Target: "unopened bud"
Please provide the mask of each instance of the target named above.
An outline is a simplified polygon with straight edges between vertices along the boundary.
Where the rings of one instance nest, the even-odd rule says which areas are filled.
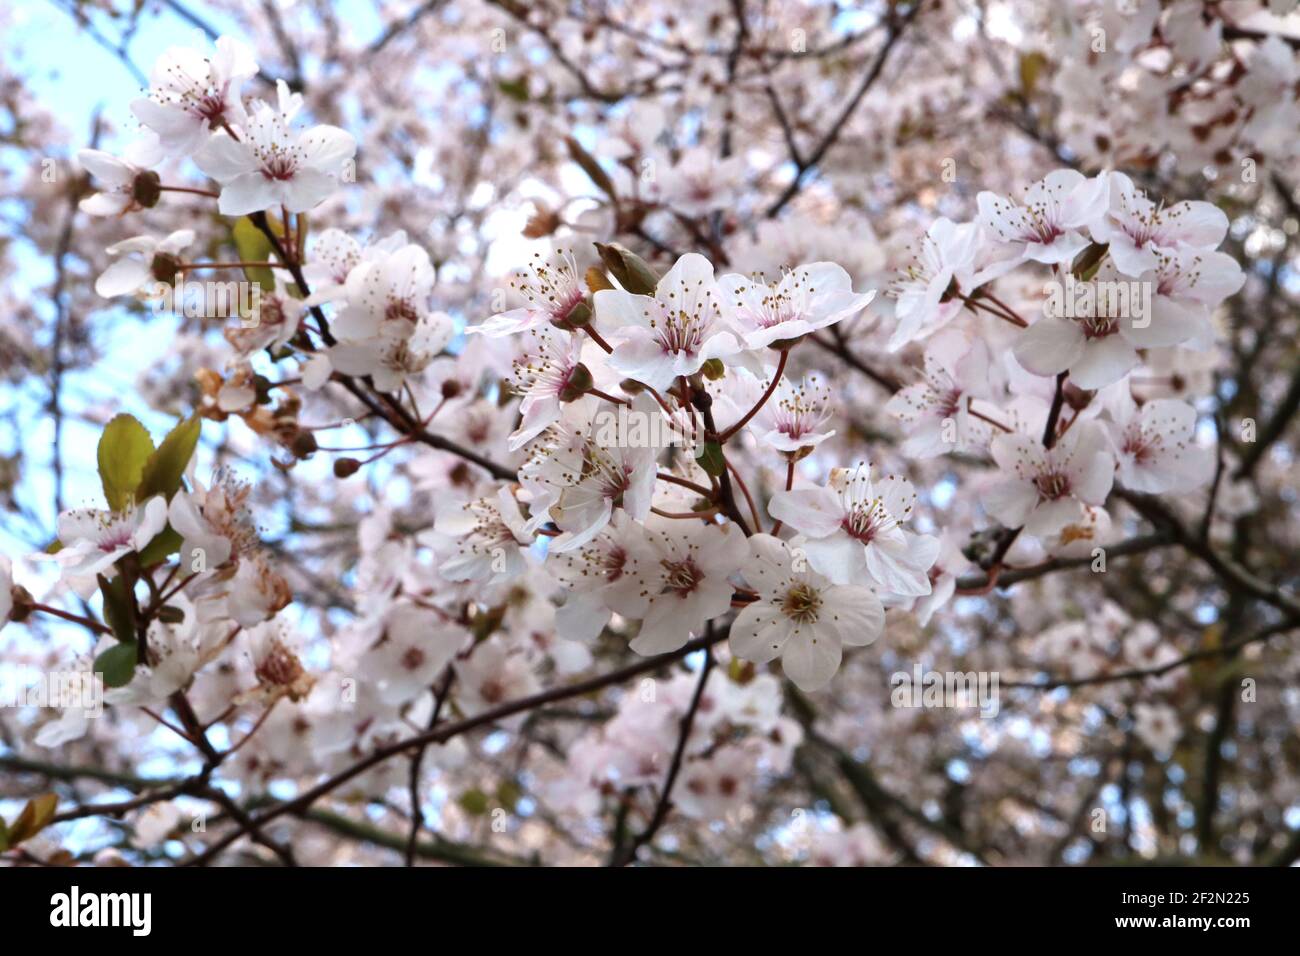
[[[299,430],[290,444],[290,448],[296,458],[301,459],[307,458],[318,450],[318,445],[313,433],[305,430]]]
[[[333,470],[335,477],[342,479],[348,478],[357,472],[361,468],[361,463],[356,459],[348,457],[336,459],[333,464]]]
[[[561,225],[562,221],[559,215],[540,202],[535,202],[536,210],[526,223],[523,232],[524,237],[530,239],[538,239],[551,235]]]

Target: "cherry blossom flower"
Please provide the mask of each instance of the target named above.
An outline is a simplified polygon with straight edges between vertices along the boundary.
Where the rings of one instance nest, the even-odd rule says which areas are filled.
[[[164,52],[154,64],[148,96],[131,102],[131,110],[143,125],[154,131],[163,150],[172,156],[188,156],[204,145],[213,130],[232,125],[243,126],[247,118],[240,95],[243,81],[256,75],[258,68],[251,48],[231,37],[221,36],[215,42],[215,54],[210,58],[191,48],[173,47]]]
[[[613,605],[617,604],[626,613],[638,615],[644,611],[644,596],[639,593],[643,563],[654,559],[645,542],[642,526],[629,518],[624,511],[616,511],[608,523],[584,545],[548,557],[547,566],[566,589],[566,598],[556,615],[555,623],[560,634],[573,641],[594,641],[611,619]]]
[[[584,380],[590,385],[590,373],[581,361],[582,341],[574,336],[561,336],[547,326],[529,330],[530,340],[520,358],[514,361],[510,378],[511,389],[522,396],[520,408],[523,420],[508,440],[511,452],[522,447],[560,418],[563,402],[570,401],[580,395]]]
[[[329,349],[328,356],[332,368],[349,375],[370,376],[376,388],[390,392],[400,389],[407,379],[424,371],[451,341],[455,332],[453,321],[446,313],[437,312],[421,315],[415,322],[403,317],[383,320],[373,334],[361,340],[351,339],[343,340]]]
[[[1143,742],[1154,751],[1161,754],[1168,754],[1182,735],[1176,712],[1166,704],[1150,704],[1141,702],[1134,705],[1134,731]]]
[[[1025,434],[1000,434],[993,439],[989,451],[1002,472],[1001,479],[984,493],[983,502],[986,510],[1006,527],[1023,527],[1028,534],[1039,536],[1051,535],[1083,517],[1085,505],[1102,506],[1112,487],[1115,463],[1107,448],[1104,434],[1096,422],[1083,422],[1071,428],[1051,449]]]
[[[356,150],[356,140],[347,132],[334,126],[318,125],[304,132],[292,129],[282,100],[280,111],[260,101],[254,104],[238,140],[226,130],[218,131],[194,157],[198,167],[222,185],[218,207],[223,216],[241,216],[282,205],[290,212],[299,213],[311,210],[335,190]]]
[[[1110,204],[1107,213],[1092,224],[1092,233],[1096,242],[1107,243],[1110,257],[1119,273],[1135,277],[1158,266],[1158,253],[1186,247],[1210,251],[1222,242],[1228,228],[1227,216],[1214,204],[1198,201],[1182,201],[1168,207],[1159,206],[1136,188],[1130,178],[1123,173],[1111,172],[1110,177]]]
[[[900,450],[909,457],[928,458],[962,450],[974,444],[982,444],[987,438],[989,425],[970,413],[971,400],[988,397],[994,368],[987,346],[981,341],[971,341],[959,334],[951,335],[946,332],[935,336],[925,348],[921,381],[904,387],[886,403],[885,410],[905,425],[907,437]]]
[[[729,610],[733,588],[728,579],[738,568],[743,558],[742,536],[734,525],[717,526],[701,524],[681,527],[685,522],[672,521],[668,527],[646,529],[646,540],[653,559],[639,563],[632,576],[638,584],[635,594],[631,588],[606,595],[614,611],[641,620],[640,630],[629,646],[637,653],[648,656],[676,650],[703,631],[706,623]]]
[[[876,291],[854,294],[849,274],[840,266],[830,262],[815,262],[787,271],[775,283],[733,274],[722,276],[718,283],[733,305],[732,319],[747,349],[758,349],[773,345],[791,344],[803,336],[857,315],[873,300]]]
[[[1215,337],[1211,321],[1212,309],[1241,289],[1245,282],[1245,275],[1236,261],[1224,253],[1192,249],[1178,249],[1158,252],[1156,269],[1143,275],[1143,281],[1153,284],[1152,320],[1147,328],[1132,328],[1128,336],[1144,349],[1186,344],[1192,347],[1209,348]]]
[[[583,545],[608,523],[615,508],[622,508],[635,520],[644,520],[651,506],[656,471],[655,460],[659,449],[646,438],[640,440],[631,430],[642,423],[652,423],[662,420],[658,405],[647,395],[638,395],[626,415],[621,416],[607,407],[602,408],[593,402],[574,407],[572,421],[580,440],[555,447],[544,477],[561,490],[549,514],[563,534],[551,541],[551,549],[560,552]]]
[[[1118,483],[1131,490],[1154,494],[1189,491],[1208,482],[1214,473],[1210,452],[1195,445],[1196,410],[1184,402],[1171,399],[1159,399],[1146,402],[1139,408],[1122,385],[1107,403],[1111,419],[1105,423],[1116,459]]]
[[[96,293],[107,298],[150,290],[160,283],[171,283],[181,262],[180,253],[194,241],[195,233],[189,229],[182,229],[171,233],[161,240],[145,235],[123,240],[108,247],[106,251],[112,256],[121,257],[103,272],[95,283]]]
[[[893,595],[918,596],[930,593],[931,587],[927,572],[938,554],[939,539],[903,530],[902,526],[911,516],[917,496],[909,480],[889,474],[878,483],[871,481],[869,465],[863,463],[852,469],[835,469],[827,486],[804,487],[776,493],[769,504],[770,514],[808,537],[801,545],[812,568],[840,586],[867,579]]]
[[[1128,289],[1113,268],[1104,265],[1095,279],[1087,282],[1067,278],[1065,287],[1075,293],[1071,316],[1046,314],[1018,336],[1014,349],[1015,358],[1024,368],[1035,374],[1047,376],[1069,370],[1071,381],[1080,388],[1095,390],[1116,382],[1140,363],[1138,349],[1147,338],[1143,334],[1155,325],[1153,314],[1138,314],[1143,308],[1125,302],[1115,292]],[[1132,284],[1139,290],[1132,293],[1136,298],[1141,288],[1141,282]]]
[[[693,217],[706,215],[715,210],[733,206],[744,181],[745,165],[743,157],[735,156],[721,161],[709,147],[698,146],[687,149],[677,163],[664,172],[660,198],[663,203],[684,216]]]
[[[505,336],[546,324],[562,327],[573,317],[577,308],[583,304],[588,292],[583,274],[571,252],[557,246],[549,258],[535,252],[530,262],[528,274],[516,276],[510,286],[527,301],[527,305],[494,315],[479,325],[468,327],[467,332],[494,337]]]
[[[749,425],[765,444],[788,455],[816,447],[836,434],[835,430],[823,427],[832,418],[830,390],[816,374],[803,377],[802,383],[796,384],[786,377],[781,379],[772,397],[762,406]]]
[[[499,574],[508,579],[518,576],[527,566],[524,550],[531,542],[531,536],[525,532],[525,522],[510,487],[502,486],[494,496],[479,498],[463,504],[447,504],[440,508],[434,523],[434,530],[440,538],[452,538],[450,553],[438,566],[439,574],[451,581],[486,581]]]
[[[964,293],[972,291],[968,286],[975,267],[981,231],[975,223],[957,224],[946,218],[939,218],[930,227],[921,241],[911,264],[907,267],[891,292],[897,300],[895,315],[897,324],[888,344],[889,351],[897,351],[909,342],[926,337],[951,320],[962,308],[962,302],[950,295],[954,282]]]
[[[478,645],[466,659],[456,661],[454,665],[460,692],[457,698],[466,714],[471,716],[505,703],[532,695],[541,688],[536,674],[524,655],[515,651],[505,642],[496,636]],[[501,725],[516,730],[529,717],[526,712],[501,720]]]
[[[428,690],[465,642],[467,636],[464,630],[446,623],[433,611],[402,600],[384,613],[382,636],[379,641],[362,656],[361,664],[380,684],[380,696],[386,703],[399,704],[413,699]]]
[[[796,555],[783,541],[762,533],[749,539],[750,557],[740,571],[748,584],[758,592],[758,599],[744,608],[732,624],[728,642],[732,652],[742,659],[765,663],[780,656],[784,672],[802,691],[815,691],[828,684],[840,666],[843,645],[864,646],[873,642],[884,630],[884,610],[879,599],[869,587],[836,585],[806,566],[796,570]]]
[[[622,290],[601,290],[594,297],[597,318],[615,326],[608,338],[615,346],[608,363],[619,372],[659,390],[668,389],[677,377],[695,375],[708,359],[732,356],[742,348],[731,331],[723,293],[714,278],[713,267],[701,254],[687,253],[658,282],[654,296],[635,295]]]
[[[156,496],[137,506],[131,506],[120,512],[86,509],[75,509],[63,512],[58,518],[58,534],[62,547],[54,556],[65,577],[91,577],[108,569],[120,558],[130,553],[140,551],[162,531],[166,524],[168,508],[166,498]]]
[[[145,207],[137,190],[137,179],[147,171],[135,164],[118,158],[106,152],[94,149],[83,149],[77,152],[78,163],[88,172],[101,182],[100,190],[80,201],[78,209],[89,215],[101,217],[118,216],[137,211]]]
[[[1107,210],[1109,182],[1104,175],[1089,179],[1074,170],[1064,169],[1055,171],[1026,188],[1023,202],[1003,199],[992,192],[985,191],[978,194],[979,224],[1000,242],[1023,245],[1020,258],[1050,265],[1069,262],[1088,245],[1089,239],[1080,231]]]

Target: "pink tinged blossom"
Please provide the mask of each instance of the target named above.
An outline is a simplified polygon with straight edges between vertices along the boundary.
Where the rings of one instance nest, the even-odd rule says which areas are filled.
[[[120,557],[143,550],[163,529],[167,522],[168,505],[164,497],[157,496],[140,506],[133,506],[122,512],[113,512],[89,509],[75,509],[63,512],[58,519],[58,535],[63,547],[53,556],[60,566],[63,575],[69,577],[90,577],[108,570]]]
[[[361,663],[367,675],[378,682],[380,698],[387,704],[398,705],[419,697],[434,683],[467,639],[468,635],[464,630],[446,623],[440,615],[429,609],[403,601],[394,605],[384,615],[382,635],[379,641],[362,656]]]
[[[615,509],[625,510],[634,520],[644,520],[650,510],[654,489],[658,448],[648,442],[639,440],[632,430],[639,423],[661,421],[660,409],[650,396],[643,394],[636,397],[630,410],[635,418],[625,415],[614,418],[614,429],[607,428],[603,416],[616,414],[611,410],[603,407],[584,429],[585,439],[558,456],[556,463],[560,468],[559,480],[565,484],[550,512],[554,522],[563,533],[551,541],[551,549],[560,552],[583,545],[608,523]]]
[[[1188,247],[1201,250],[1212,250],[1222,242],[1228,230],[1228,219],[1221,209],[1210,203],[1198,201],[1182,201],[1166,208],[1155,203],[1136,188],[1129,177],[1113,171],[1110,177],[1110,204],[1108,212],[1093,224],[1092,231],[1096,241],[1109,244],[1109,255],[1119,273],[1135,277],[1158,266],[1158,252]]]
[[[927,572],[937,556],[939,540],[931,536],[914,534],[901,527],[912,515],[916,494],[909,480],[890,475],[875,483],[870,479],[870,466],[864,463],[853,469],[834,469],[828,486],[797,488],[775,494],[768,508],[772,516],[807,536],[802,546],[813,569],[842,586],[868,579],[888,594],[916,597],[930,593],[931,585]]]
[[[389,392],[399,390],[408,379],[422,373],[443,350],[454,335],[454,323],[448,314],[439,312],[423,315],[415,323],[405,318],[384,319],[374,334],[364,339],[341,341],[329,349],[328,356],[332,367],[346,375],[371,376],[376,389]]]
[[[1000,434],[993,439],[989,450],[1002,473],[1002,478],[986,490],[983,499],[985,510],[1006,527],[1023,527],[1028,534],[1042,537],[1055,534],[1083,517],[1085,505],[1103,505],[1112,487],[1115,463],[1107,448],[1104,434],[1095,422],[1083,422],[1070,429],[1052,449],[1047,449],[1038,441],[1025,434]]]
[[[230,124],[243,126],[247,118],[240,96],[243,81],[257,74],[257,67],[252,50],[232,37],[217,38],[215,54],[210,58],[193,49],[174,47],[164,52],[155,63],[148,97],[132,101],[131,108],[138,120],[156,134],[160,148],[171,156],[188,156],[203,146],[213,131]]]
[[[94,149],[82,149],[77,154],[78,163],[98,181],[99,191],[82,199],[79,204],[79,209],[86,214],[100,217],[117,216],[143,208],[135,193],[136,177],[145,171],[139,166],[113,156],[106,152]]]
[[[1095,279],[1085,282],[1067,277],[1064,295],[1079,307],[1067,315],[1047,314],[1018,335],[1014,348],[1015,359],[1027,370],[1037,375],[1050,376],[1068,370],[1072,383],[1083,389],[1094,390],[1115,383],[1140,363],[1138,349],[1146,339],[1145,335],[1155,324],[1153,296],[1143,296],[1144,283],[1121,279],[1113,268],[1103,267]],[[1142,301],[1148,302],[1146,308],[1139,305]]]
[[[644,612],[649,600],[641,591],[641,581],[655,555],[646,545],[644,528],[621,512],[615,512],[609,523],[585,544],[562,553],[551,553],[546,566],[567,591],[565,601],[555,615],[558,634],[568,640],[590,642],[595,640],[610,620],[614,605],[623,613],[637,618]]]
[[[467,333],[500,337],[544,325],[562,326],[568,321],[575,308],[583,302],[588,292],[583,273],[571,252],[558,247],[548,259],[535,252],[526,274],[516,276],[511,282],[511,288],[525,299],[527,305],[494,315],[479,325],[468,327]]]
[[[1212,346],[1214,334],[1211,319],[1214,308],[1239,291],[1245,283],[1245,274],[1233,258],[1221,252],[1192,249],[1178,249],[1158,253],[1155,271],[1143,275],[1143,280],[1153,284],[1151,323],[1144,328],[1132,328],[1128,336],[1141,348],[1155,348],[1186,344],[1203,349]]]
[[[438,568],[440,574],[449,581],[472,581],[511,580],[526,571],[527,561],[524,551],[531,543],[531,537],[525,529],[525,522],[509,486],[502,486],[494,497],[484,497],[460,504],[443,505],[435,518],[434,531],[441,537],[451,539],[450,554],[443,559]]]
[[[361,262],[362,250],[360,243],[339,229],[332,228],[322,231],[313,242],[309,258],[303,269],[304,277],[312,292],[310,304],[319,304],[331,301],[343,295],[347,279],[352,270]]]
[[[1134,732],[1151,750],[1164,754],[1170,752],[1181,736],[1182,732],[1176,712],[1166,704],[1149,704],[1144,702],[1134,705]]]
[[[744,537],[734,525],[707,525],[674,521],[662,529],[647,529],[646,536],[651,559],[638,567],[632,578],[639,584],[634,594],[630,588],[618,595],[609,595],[613,611],[642,619],[639,633],[630,646],[638,654],[653,655],[676,650],[704,631],[707,622],[729,611],[733,588],[728,578],[736,572],[744,556]]]
[[[957,451],[986,438],[989,426],[969,413],[971,399],[986,397],[990,392],[990,377],[993,367],[987,346],[981,341],[971,342],[961,335],[944,332],[935,337],[927,346],[923,360],[923,369],[920,381],[904,387],[886,403],[885,410],[904,426],[906,437],[900,451],[909,457],[930,458]]]
[[[875,296],[875,290],[861,294],[853,293],[850,276],[841,266],[830,262],[815,262],[786,272],[778,281],[769,284],[761,279],[732,274],[721,277],[719,284],[732,306],[733,322],[747,348],[756,349],[791,341],[854,316],[867,307]]]
[[[1117,464],[1116,481],[1129,490],[1154,494],[1189,491],[1208,482],[1213,474],[1213,464],[1209,451],[1195,445],[1196,411],[1192,406],[1179,400],[1163,399],[1148,401],[1139,408],[1126,393],[1109,403],[1111,419],[1106,425]]]
[[[590,385],[590,376],[581,362],[581,339],[574,335],[558,333],[553,329],[542,327],[530,331],[523,354],[513,362],[509,378],[511,389],[522,397],[520,408],[522,419],[518,428],[511,434],[508,445],[511,452],[521,448],[560,418],[563,402],[572,400],[578,394],[584,378]]]
[[[469,656],[454,663],[459,691],[456,700],[466,714],[472,715],[536,693],[541,688],[538,679],[526,656],[505,642],[497,635],[476,646]],[[527,712],[500,721],[508,729],[518,729],[527,718]]]
[[[616,345],[608,360],[612,368],[657,390],[668,389],[677,377],[695,375],[708,359],[730,357],[742,349],[729,327],[723,292],[714,278],[713,267],[702,255],[687,253],[658,282],[654,296],[635,295],[621,290],[601,290],[594,297],[596,316],[604,325],[614,325],[607,338]]]
[[[290,128],[290,116],[259,101],[252,109],[238,140],[222,129],[194,156],[198,167],[222,185],[218,208],[223,215],[240,216],[282,205],[293,214],[311,210],[334,191],[356,151],[356,140],[347,132],[334,126],[318,125],[304,132]]]
[[[98,294],[106,298],[151,291],[158,283],[171,280],[160,279],[180,263],[180,253],[194,241],[194,230],[182,229],[171,233],[160,241],[150,236],[137,236],[111,245],[106,250],[109,255],[118,258],[96,280],[95,289]],[[155,263],[161,258],[166,267],[155,269]]]
[[[385,253],[367,251],[358,265],[350,271],[345,281],[344,293],[346,304],[334,324],[335,333],[342,338],[362,340],[375,334],[385,320],[403,320],[414,324],[429,313],[429,303],[436,280],[436,274],[426,250],[416,244],[406,244]]]
[[[975,268],[981,230],[976,223],[957,224],[946,218],[938,218],[922,239],[912,262],[903,271],[892,291],[897,300],[895,315],[897,324],[888,344],[889,352],[897,351],[908,343],[928,336],[951,320],[961,309],[964,303],[949,294],[953,285],[967,294],[971,289],[963,287],[963,278],[969,283]]]
[[[735,656],[762,664],[780,657],[785,674],[803,691],[815,691],[829,683],[841,663],[842,645],[864,646],[873,642],[884,630],[884,610],[879,599],[869,587],[836,585],[796,560],[797,556],[783,541],[762,533],[749,539],[750,555],[741,572],[746,582],[758,593],[758,599],[743,609],[732,624],[728,643]]]
[[[814,448],[835,434],[835,430],[824,427],[832,416],[830,391],[816,375],[807,375],[798,385],[787,378],[782,378],[772,396],[751,421],[750,425],[764,443],[784,453],[791,454],[806,448]]]
[[[665,173],[661,197],[663,203],[684,216],[693,217],[706,215],[715,210],[733,206],[744,183],[745,167],[743,156],[721,160],[707,147],[697,146],[686,150],[679,162]]]
[[[1088,245],[1089,241],[1080,230],[1105,212],[1108,204],[1108,180],[1103,176],[1087,179],[1075,170],[1063,169],[1055,171],[1027,188],[1022,202],[1004,199],[987,190],[978,194],[979,224],[998,241],[1020,246],[1020,258],[1050,265],[1069,262]]]

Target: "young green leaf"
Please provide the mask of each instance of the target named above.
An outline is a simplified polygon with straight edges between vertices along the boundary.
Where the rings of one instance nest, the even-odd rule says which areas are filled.
[[[118,414],[107,424],[100,438],[97,451],[98,468],[106,500],[111,511],[122,511],[133,501],[147,461],[154,452],[153,442],[148,432],[138,420],[129,414]]]
[[[120,574],[111,580],[100,573],[97,577],[100,590],[103,597],[103,616],[111,631],[118,641],[128,642],[135,640],[135,626],[130,597],[126,591],[127,586],[125,574]]]
[[[181,422],[173,428],[145,464],[136,494],[137,501],[144,501],[155,495],[164,494],[169,500],[180,487],[183,476],[196,447],[201,428],[201,421],[196,414]]]
[[[132,680],[137,662],[137,645],[133,642],[115,644],[97,656],[93,666],[95,672],[101,674],[106,687],[114,688],[125,686]]]
[[[270,239],[247,217],[241,217],[233,226],[233,239],[241,261],[246,262],[255,262],[270,261],[273,249]],[[276,285],[274,270],[268,267],[245,267],[244,272],[247,281],[259,284],[262,293],[274,292]],[[281,231],[274,228],[274,221],[267,218],[272,224],[272,228],[277,234]]]

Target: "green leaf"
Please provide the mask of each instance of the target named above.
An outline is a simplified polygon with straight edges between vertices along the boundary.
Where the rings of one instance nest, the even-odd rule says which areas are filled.
[[[141,566],[147,568],[161,563],[180,550],[183,540],[181,535],[168,525],[139,552],[138,559]]]
[[[489,808],[489,798],[481,789],[471,789],[461,794],[456,802],[468,813],[475,816],[480,816],[486,814]]]
[[[519,102],[529,102],[528,84],[525,76],[514,80],[498,80],[497,87],[505,95]]]
[[[726,471],[726,465],[721,443],[714,441],[705,442],[696,458],[697,463],[710,475],[714,477],[719,477]]]
[[[273,246],[269,238],[247,217],[241,217],[233,226],[233,240],[239,255],[240,261],[249,262],[271,261]],[[274,270],[268,267],[244,268],[245,276],[248,281],[259,285],[262,293],[274,292],[276,285]],[[272,220],[268,217],[272,229],[278,236],[281,231],[276,229]]]
[[[514,780],[507,780],[500,783],[496,789],[496,795],[500,805],[509,811],[514,812],[519,801],[523,796],[523,789]]]
[[[133,642],[125,642],[114,645],[97,656],[93,666],[94,672],[101,674],[106,687],[115,688],[127,685],[132,680],[137,662],[137,645]]]
[[[658,276],[644,260],[626,248],[616,243],[606,244],[594,243],[605,267],[626,291],[636,294],[653,295],[658,283]]]
[[[1048,64],[1047,58],[1041,51],[1027,51],[1020,54],[1018,69],[1021,91],[1026,98],[1032,98],[1038,86],[1038,81]]]
[[[105,620],[116,639],[121,642],[129,642],[135,640],[135,628],[131,597],[127,592],[127,583],[124,573],[110,580],[100,573],[97,578],[103,599],[103,615]]]
[[[162,494],[170,499],[180,487],[183,476],[196,447],[201,428],[201,420],[195,415],[175,426],[144,465],[143,472],[136,494],[137,501],[144,501],[155,495]]]
[[[109,422],[101,435],[97,451],[98,468],[106,500],[111,511],[122,511],[130,504],[140,483],[146,462],[154,451],[153,442],[148,432],[135,417],[121,413]]]

